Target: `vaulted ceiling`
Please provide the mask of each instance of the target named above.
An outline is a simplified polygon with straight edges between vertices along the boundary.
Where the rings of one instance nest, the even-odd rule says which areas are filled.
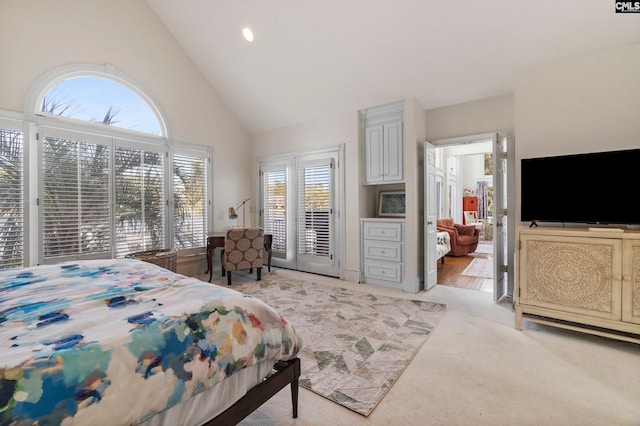
[[[459,1],[423,0],[146,0],[211,84],[250,132],[254,133],[412,97],[417,99],[424,109],[431,109],[511,93],[518,71],[569,58],[640,42],[640,14],[618,14],[611,0],[465,0]],[[240,34],[246,25],[253,30],[256,39],[250,44]]]

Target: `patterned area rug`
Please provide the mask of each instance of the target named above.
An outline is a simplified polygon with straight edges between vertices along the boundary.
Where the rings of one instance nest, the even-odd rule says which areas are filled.
[[[480,242],[477,247],[477,248],[474,253],[487,254],[492,254],[493,252],[493,244],[491,243],[486,243]]]
[[[468,266],[463,270],[462,275],[484,278],[490,279],[493,278],[493,271],[494,267],[492,258],[474,258]]]
[[[263,277],[263,281],[233,284],[232,288],[264,300],[294,325],[304,340],[304,346],[300,354],[302,373],[300,381],[301,386],[365,416],[369,415],[397,379],[445,313],[445,305],[436,303],[380,296],[304,281],[281,277],[272,272]]]

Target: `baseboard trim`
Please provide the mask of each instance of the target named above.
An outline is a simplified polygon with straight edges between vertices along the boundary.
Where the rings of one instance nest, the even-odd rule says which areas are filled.
[[[406,278],[403,280],[402,287],[403,291],[409,293],[418,293],[421,289],[421,282],[419,278],[412,278],[410,279]]]
[[[360,283],[360,271],[358,270],[354,270],[346,269],[346,267],[343,271],[344,276],[344,280],[349,282],[356,283]]]

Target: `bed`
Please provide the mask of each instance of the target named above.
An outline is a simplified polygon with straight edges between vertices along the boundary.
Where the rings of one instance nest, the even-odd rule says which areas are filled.
[[[303,342],[292,325],[272,308],[254,297],[178,274],[141,260],[117,259],[80,261],[0,271],[0,424],[125,425],[168,425],[235,424],[282,388],[291,385],[293,416],[297,416],[297,387],[301,364],[296,356]]]
[[[436,256],[436,261],[440,258],[443,265],[445,261],[444,256],[451,250],[450,237],[449,233],[443,231],[441,232],[437,232]]]

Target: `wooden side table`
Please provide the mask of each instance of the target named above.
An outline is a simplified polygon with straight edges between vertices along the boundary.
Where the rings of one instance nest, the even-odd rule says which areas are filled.
[[[217,247],[224,248],[221,252],[221,263],[223,255],[225,242],[225,233],[209,233],[207,237],[207,264],[208,268],[207,271],[210,275],[209,282],[211,282],[213,273],[212,260],[213,253]]]

